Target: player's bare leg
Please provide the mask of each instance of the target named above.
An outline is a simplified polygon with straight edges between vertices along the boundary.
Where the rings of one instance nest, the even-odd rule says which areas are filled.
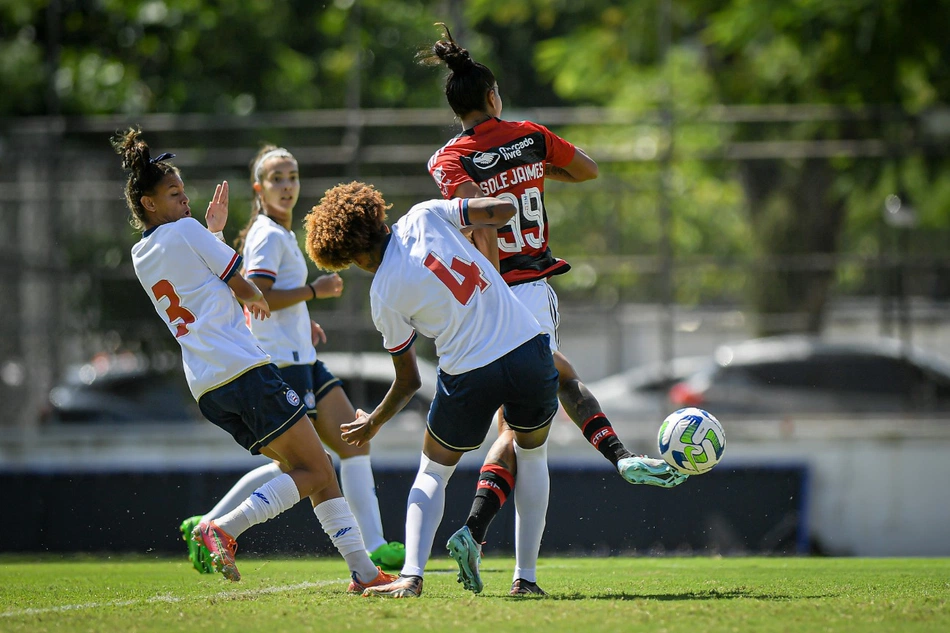
[[[346,561],[355,580],[363,579],[367,583],[371,582],[380,574],[366,553],[358,526],[339,488],[332,463],[308,418],[304,417],[260,450],[263,454],[284,464],[289,470],[263,485],[237,508],[212,522],[204,522],[196,528],[196,534],[217,557],[215,567],[231,580],[240,580],[234,559],[237,538],[251,526],[264,522],[293,507],[301,498],[309,496],[323,528]]]
[[[560,351],[554,351],[554,361],[559,373],[559,385],[558,398],[563,408],[591,445],[595,448],[611,462],[625,480],[633,484],[644,484],[662,487],[674,487],[684,482],[688,477],[672,469],[665,461],[641,455],[635,455],[625,448],[595,397],[586,387],[567,358]]]

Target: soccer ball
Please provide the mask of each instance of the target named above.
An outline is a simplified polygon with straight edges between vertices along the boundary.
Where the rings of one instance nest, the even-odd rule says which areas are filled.
[[[722,426],[716,418],[705,410],[694,408],[684,408],[676,411],[666,418],[659,429],[658,438],[659,451],[664,460],[677,471],[691,475],[702,474],[712,469],[720,460],[726,445],[725,435]]]

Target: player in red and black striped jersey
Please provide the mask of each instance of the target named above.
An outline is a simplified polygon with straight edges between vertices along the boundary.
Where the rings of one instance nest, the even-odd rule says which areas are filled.
[[[570,265],[565,261],[554,257],[548,244],[549,230],[544,202],[544,181],[547,169],[564,171],[576,159],[575,169],[583,179],[596,176],[597,166],[573,145],[542,126],[528,121],[516,122],[505,121],[486,113],[485,118],[455,137],[430,159],[428,167],[445,198],[501,195],[514,203],[519,212],[510,224],[497,231],[498,254],[502,276],[510,287],[543,279],[570,271]],[[493,98],[500,113],[501,101],[494,91]]]
[[[559,321],[557,296],[546,279],[567,272],[571,266],[551,253],[547,218],[544,202],[544,180],[581,182],[597,178],[598,165],[580,149],[537,123],[502,121],[502,99],[492,70],[472,59],[470,53],[455,42],[444,24],[445,36],[420,56],[422,63],[434,65],[444,62],[450,70],[445,86],[446,97],[464,129],[431,157],[427,166],[445,198],[490,196],[510,200],[519,210],[510,223],[501,229],[481,229],[472,234],[477,247],[496,265],[518,298],[531,310],[549,336],[559,375],[559,399],[565,410],[593,446],[612,462],[622,477],[630,483],[672,487],[681,484],[687,477],[671,469],[663,460],[634,455],[621,442],[594,396],[589,392],[566,357],[558,350],[557,327]],[[542,526],[549,490],[530,487],[519,495],[527,480],[526,461],[520,452],[517,457],[510,429],[500,420],[499,437],[486,457],[468,524],[473,537],[481,542],[490,522],[511,490],[517,465],[518,486],[513,488],[518,518],[516,530],[527,530],[534,535],[529,525]],[[531,593],[536,589],[534,561],[522,560],[516,546],[516,570],[512,593]]]

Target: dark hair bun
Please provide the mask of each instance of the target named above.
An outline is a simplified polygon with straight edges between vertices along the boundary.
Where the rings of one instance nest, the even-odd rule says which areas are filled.
[[[433,47],[433,51],[440,59],[444,61],[450,70],[455,73],[464,72],[472,68],[474,64],[469,51],[459,46],[455,42],[442,40],[437,42]]]

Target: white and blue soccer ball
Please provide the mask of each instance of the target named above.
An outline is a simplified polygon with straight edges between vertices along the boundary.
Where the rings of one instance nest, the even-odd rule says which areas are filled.
[[[658,439],[659,452],[664,460],[677,471],[691,475],[696,475],[706,473],[718,464],[722,457],[726,444],[725,434],[719,421],[707,411],[697,408],[690,407],[677,410],[669,415],[663,422],[659,430]]]

